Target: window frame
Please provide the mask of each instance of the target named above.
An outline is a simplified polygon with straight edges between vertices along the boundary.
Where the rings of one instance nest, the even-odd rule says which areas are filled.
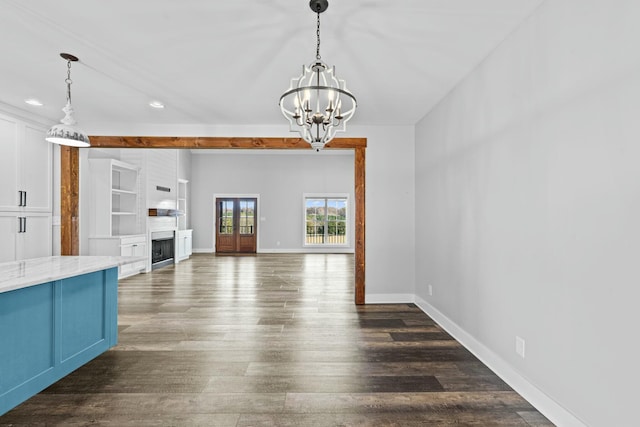
[[[350,195],[347,193],[304,193],[302,199],[302,239],[303,247],[312,248],[324,248],[328,247],[341,248],[350,247],[350,208]],[[345,217],[344,222],[345,226],[344,243],[307,243],[307,199],[325,199],[325,209],[330,199],[342,199],[345,203]],[[328,234],[328,215],[325,215],[324,230],[325,241]]]

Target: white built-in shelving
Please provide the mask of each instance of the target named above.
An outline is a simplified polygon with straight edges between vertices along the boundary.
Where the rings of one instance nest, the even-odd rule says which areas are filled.
[[[177,206],[180,213],[178,217],[178,229],[176,233],[176,261],[178,262],[189,258],[192,253],[192,230],[187,228],[189,224],[188,219],[188,180],[184,179],[178,179],[178,191]]]
[[[89,159],[91,178],[92,201],[91,205],[89,251],[91,255],[147,256],[147,238],[145,233],[143,213],[140,204],[140,180],[138,167],[118,160],[106,158]],[[147,261],[141,261],[120,269],[120,277],[138,273],[146,268]]]
[[[90,233],[93,236],[113,236],[132,235],[141,233],[141,215],[138,197],[140,189],[138,167],[113,159],[101,159],[89,159],[92,181],[92,209]]]
[[[178,230],[186,230],[188,223],[188,208],[187,204],[188,186],[188,180],[182,179],[178,179],[178,191],[177,208],[179,212],[178,221]]]

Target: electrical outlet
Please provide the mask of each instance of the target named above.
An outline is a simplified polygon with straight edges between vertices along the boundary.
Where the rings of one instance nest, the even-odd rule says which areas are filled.
[[[433,294],[433,289],[432,285],[428,285],[428,292],[429,296],[432,296]]]
[[[516,336],[516,353],[522,357],[523,358],[525,358],[525,341],[522,337]]]

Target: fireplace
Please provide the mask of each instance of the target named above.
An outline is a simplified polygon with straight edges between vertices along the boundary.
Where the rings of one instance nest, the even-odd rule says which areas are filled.
[[[151,268],[154,270],[174,263],[174,231],[160,231],[151,233]]]

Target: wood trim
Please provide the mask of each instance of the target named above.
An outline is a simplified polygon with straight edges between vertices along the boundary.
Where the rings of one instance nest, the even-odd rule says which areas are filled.
[[[301,138],[203,137],[166,137],[144,136],[90,136],[91,144],[93,148],[174,148],[209,149],[309,149],[309,144]],[[355,236],[355,303],[360,305],[365,303],[365,151],[367,143],[367,138],[336,138],[326,145],[328,149],[355,149],[354,167],[355,173],[355,209],[356,213]],[[61,237],[61,254],[66,255],[77,255],[79,250],[78,228],[79,184],[78,148],[61,147],[61,183],[62,199],[61,214],[62,218]]]
[[[60,190],[61,202],[61,255],[79,255],[79,223],[78,219],[79,207],[79,151],[77,147],[60,146],[61,172],[61,186]]]
[[[354,172],[355,170],[355,216],[355,277],[355,303],[361,305],[365,303],[365,147],[358,147],[355,150]]]
[[[179,148],[202,149],[310,149],[309,143],[300,138],[254,138],[232,137],[151,137],[129,136],[91,136],[91,145],[95,148]],[[337,138],[327,144],[327,148],[338,149],[350,149],[360,147],[366,147],[366,138]]]

